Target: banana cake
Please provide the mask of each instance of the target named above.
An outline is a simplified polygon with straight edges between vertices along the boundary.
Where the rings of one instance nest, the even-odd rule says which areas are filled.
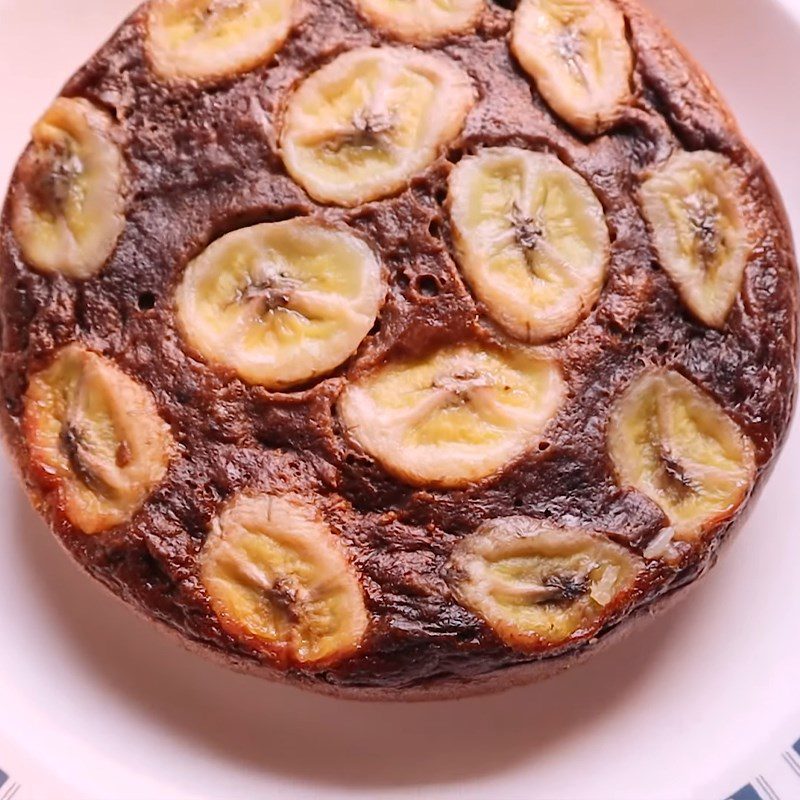
[[[787,220],[770,178],[705,75],[637,0],[153,0],[141,6],[67,84],[36,125],[12,178],[0,229],[1,428],[30,498],[74,560],[118,597],[185,643],[240,670],[346,697],[398,699],[458,696],[540,679],[586,657],[676,599],[711,566],[769,471],[786,434],[795,392],[797,281]]]

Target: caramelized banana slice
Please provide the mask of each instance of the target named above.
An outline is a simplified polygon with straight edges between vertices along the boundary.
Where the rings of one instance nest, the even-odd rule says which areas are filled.
[[[289,100],[281,138],[282,155],[287,169],[315,200],[347,206],[353,206],[390,195],[405,187],[413,176],[425,170],[437,157],[443,145],[457,137],[475,100],[475,91],[468,77],[450,61],[443,57],[408,48],[358,48],[340,56],[304,81]]]
[[[284,222],[263,224],[239,230],[220,238],[190,263],[176,294],[177,321],[185,337],[208,361],[232,367],[243,380],[282,390],[333,370],[352,355],[373,326],[385,294],[380,265],[369,246],[346,228],[310,219],[296,219]]]
[[[203,80],[223,77],[248,71],[270,60],[284,42],[290,31],[295,0],[152,0],[148,18],[148,48],[150,59],[156,71],[166,78]]]
[[[620,483],[632,486],[655,501],[670,519],[677,540],[692,540],[732,515],[749,492],[755,473],[754,451],[751,441],[709,396],[675,371],[653,370],[644,373],[632,383],[616,403],[609,426],[609,449]]]
[[[358,648],[368,625],[368,618],[358,577],[344,550],[314,506],[298,495],[243,494],[234,499],[214,522],[201,554],[201,578],[220,623],[234,637],[246,640],[270,655],[282,666],[332,663],[353,654]]]
[[[741,189],[745,180],[743,174],[726,157],[707,151],[675,154],[645,181],[641,188],[641,200],[644,213],[650,224],[661,264],[675,283],[684,302],[699,319],[708,326],[722,328],[740,290],[751,248],[746,223],[741,210]]]
[[[575,528],[560,528],[529,517],[510,517],[489,521],[455,547],[451,562],[452,587],[458,600],[485,620],[501,640],[513,648],[528,651],[540,650],[596,634],[613,613],[628,599],[643,565],[642,561],[622,547],[595,533]]]
[[[458,163],[450,177],[449,204],[459,264],[466,278],[491,315],[512,337],[537,343],[568,334],[596,303],[603,285],[609,258],[610,240],[602,206],[584,179],[552,156],[509,147],[487,149]]]
[[[56,487],[64,513],[73,524],[87,534],[95,534],[128,521],[138,510],[165,475],[174,446],[169,427],[159,416],[152,397],[146,389],[124,373],[111,361],[73,343],[61,350],[51,365],[32,377],[25,398],[23,432],[28,444],[31,464],[41,472],[46,483]]]
[[[123,158],[112,137],[112,121],[106,114],[86,100],[61,97],[56,101],[32,130],[33,141],[19,163],[11,204],[11,224],[25,259],[36,269],[80,279],[88,278],[101,270],[112,253],[125,224],[123,189]]]
[[[634,59],[626,37],[624,17],[611,0],[521,0],[515,14],[511,47],[520,64],[535,82],[540,94],[556,113],[584,135],[596,135],[607,130],[617,122],[623,108],[631,102],[631,80]]]
[[[445,348],[422,360],[391,363],[361,381],[349,385],[340,399],[339,413],[349,435],[388,471],[410,484],[456,487],[487,477],[536,444],[543,429],[560,408],[566,389],[557,363],[527,350],[485,351],[474,345]]]
[[[354,0],[357,7],[372,24],[409,43],[427,44],[449,34],[466,32],[474,27],[484,7],[484,0]]]

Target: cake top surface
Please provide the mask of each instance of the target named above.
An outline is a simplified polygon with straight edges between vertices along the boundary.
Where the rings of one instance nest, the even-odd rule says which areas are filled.
[[[746,146],[720,99],[653,20],[633,1],[524,0],[515,10],[473,0],[156,0],[140,8],[70,82],[36,126],[15,174],[3,217],[0,296],[6,432],[35,498],[67,546],[92,574],[145,613],[239,663],[332,685],[400,688],[455,675],[464,678],[578,650],[636,611],[689,581],[705,568],[771,461],[785,433],[794,394],[796,295],[794,263],[783,213],[761,162]]]

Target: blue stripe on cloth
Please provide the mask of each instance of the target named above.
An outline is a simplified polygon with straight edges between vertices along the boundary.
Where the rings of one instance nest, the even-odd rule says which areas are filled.
[[[729,796],[726,800],[762,800],[761,796],[751,784],[747,784],[735,793]]]

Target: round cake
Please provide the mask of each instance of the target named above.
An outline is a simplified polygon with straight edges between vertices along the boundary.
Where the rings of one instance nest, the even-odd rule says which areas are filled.
[[[77,562],[122,600],[193,647],[238,669],[349,698],[417,699],[488,691],[548,676],[590,654],[669,603],[711,566],[764,479],[786,434],[795,393],[797,281],[788,224],[771,180],[706,77],[635,0],[161,0],[140,7],[72,79],[38,122],[14,173],[0,228],[3,431],[31,499]]]

